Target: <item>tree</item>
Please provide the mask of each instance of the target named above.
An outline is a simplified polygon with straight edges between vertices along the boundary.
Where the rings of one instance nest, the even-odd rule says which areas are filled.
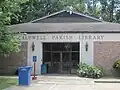
[[[63,5],[61,4],[60,0],[29,0],[29,1],[20,5],[21,9],[21,11],[17,11],[14,15],[12,15],[11,19],[12,17],[12,23],[10,24],[18,24],[19,23],[28,22],[35,19],[39,18],[43,16],[48,15],[52,13],[56,12],[63,9]]]
[[[26,22],[28,22],[35,19],[39,18],[43,16],[48,15],[55,12],[62,10],[68,6],[74,7],[73,8],[73,9],[80,12],[84,12],[85,10],[85,1],[83,0],[73,0],[75,1],[71,0],[29,0],[29,1],[23,4],[21,4],[21,11],[17,11],[14,15],[12,15],[11,19],[12,17],[12,23],[10,24],[16,24]]]
[[[90,0],[86,0],[86,6],[87,4],[86,8],[87,6],[86,12],[90,14],[93,14],[92,5],[91,1]]]
[[[115,18],[116,23],[120,23],[120,11],[119,9],[116,13]]]
[[[16,24],[21,23],[28,22],[35,19],[39,18],[43,16],[48,15],[52,13],[56,12],[60,10],[62,10],[67,7],[72,7],[72,9],[82,13],[87,13],[87,14],[100,18],[98,17],[102,17],[102,18],[104,21],[117,22],[116,19],[118,18],[118,14],[117,13],[117,18],[113,15],[118,12],[114,10],[119,7],[120,7],[120,0],[30,0],[25,3],[22,3],[20,6],[20,10],[14,13],[14,15],[13,13],[11,17],[12,21],[11,24]]]
[[[19,36],[14,33],[8,30],[8,27],[7,29],[6,25],[10,25],[11,20],[10,16],[11,17],[12,14],[13,16],[14,12],[18,11],[16,10],[20,10],[20,9],[19,5],[25,2],[25,0],[4,0],[0,1],[0,54],[7,54],[11,52],[15,52],[19,51],[20,42],[18,37]]]
[[[68,6],[74,7],[73,8],[73,9],[79,12],[84,12],[85,10],[85,0],[63,0],[59,1],[61,2],[64,7],[64,8]]]
[[[120,0],[99,0],[101,4],[102,8],[101,11],[101,15],[103,19],[103,20],[111,22],[116,22],[116,18],[115,20],[116,16],[113,15],[117,13],[116,10],[116,8],[120,8],[119,4],[120,6]],[[117,17],[118,17],[118,16],[117,15]]]

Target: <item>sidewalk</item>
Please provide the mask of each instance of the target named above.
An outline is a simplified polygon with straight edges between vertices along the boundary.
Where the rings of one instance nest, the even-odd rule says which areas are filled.
[[[94,83],[93,79],[81,78],[80,78],[76,76],[38,76],[37,80],[33,81],[35,82],[33,83],[28,87],[29,86],[14,86],[10,88],[4,89],[5,90],[79,90],[81,88],[85,88],[85,90],[95,90],[93,89]]]
[[[29,86],[14,86],[10,88],[4,89],[5,90],[81,90],[79,89],[88,90],[114,90],[112,89],[120,90],[120,79],[112,78],[105,78],[97,79],[83,78],[75,76],[38,76],[37,80],[31,82],[33,83]]]
[[[120,78],[110,77],[103,77],[105,78],[95,79],[94,78],[94,82],[97,83],[120,83]]]

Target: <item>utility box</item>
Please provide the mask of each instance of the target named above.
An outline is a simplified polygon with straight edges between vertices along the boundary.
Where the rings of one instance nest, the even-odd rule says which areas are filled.
[[[19,80],[19,85],[30,85],[31,81],[31,76],[32,66],[26,66],[24,67],[19,67],[18,70],[19,79],[18,82]]]

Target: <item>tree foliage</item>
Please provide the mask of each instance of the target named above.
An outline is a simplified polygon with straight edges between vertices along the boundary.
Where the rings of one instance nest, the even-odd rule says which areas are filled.
[[[103,20],[111,22],[117,22],[116,18],[118,17],[116,15],[118,11],[117,9],[120,9],[120,5],[119,7],[120,3],[120,0],[99,0],[102,7],[101,8],[101,16],[103,19]],[[118,12],[118,14],[119,14],[119,13]]]
[[[70,6],[74,8],[73,9],[80,12],[84,12],[85,10],[85,0],[61,0],[61,4],[62,3],[64,7]]]
[[[26,22],[33,20],[37,18],[39,18],[43,16],[48,15],[52,13],[57,12],[57,11],[65,9],[68,5],[69,6],[73,7],[73,9],[77,11],[82,12],[85,10],[85,4],[84,0],[73,0],[75,1],[71,0],[29,0],[29,1],[23,4],[21,4],[21,11],[17,11],[14,15],[12,15],[11,19],[12,17],[12,23],[10,24],[14,24]]]
[[[61,4],[60,0],[29,0],[29,1],[23,4],[21,4],[21,11],[17,11],[14,15],[12,15],[11,19],[12,17],[12,23],[10,24],[14,24],[26,22],[33,20],[37,18],[39,18],[43,16],[48,15],[54,12],[56,12],[62,9],[63,9],[63,5]]]
[[[119,21],[120,14],[118,9],[120,9],[120,0],[29,0],[29,1],[25,3],[20,5],[20,9],[22,10],[15,12],[16,13],[12,15],[11,20],[12,18],[12,23],[10,24],[15,24],[19,23],[28,22],[37,18],[39,18],[43,16],[48,15],[57,11],[62,10],[67,7],[72,7],[72,9],[82,13],[86,13],[93,16],[100,18],[101,18],[105,21],[114,22],[119,22],[120,20]]]
[[[11,15],[16,14],[14,13],[20,10],[20,7],[19,7],[23,2],[24,4],[25,0],[0,0],[0,54],[6,54],[11,52],[15,52],[19,51],[19,48],[20,44],[19,39],[16,34],[15,34],[8,30],[9,29],[5,26],[8,25],[11,23]]]
[[[25,3],[20,5],[20,9],[22,10],[15,12],[17,13],[13,14],[11,18],[12,18],[12,23],[10,24],[15,24],[19,23],[28,22],[37,18],[39,18],[43,16],[48,15],[52,13],[56,12],[60,10],[62,10],[67,7],[72,7],[72,9],[77,11],[79,12],[86,13],[93,16],[100,18],[100,16],[103,20],[113,22],[119,22],[118,18],[120,17],[119,15],[119,11],[117,10],[116,12],[116,8],[119,8],[120,10],[120,0],[29,0],[29,1]]]

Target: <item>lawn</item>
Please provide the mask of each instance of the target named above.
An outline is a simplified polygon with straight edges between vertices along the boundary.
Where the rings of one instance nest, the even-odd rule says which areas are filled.
[[[4,78],[0,77],[0,90],[2,90],[11,86],[16,85],[17,85],[17,79],[15,78]]]

